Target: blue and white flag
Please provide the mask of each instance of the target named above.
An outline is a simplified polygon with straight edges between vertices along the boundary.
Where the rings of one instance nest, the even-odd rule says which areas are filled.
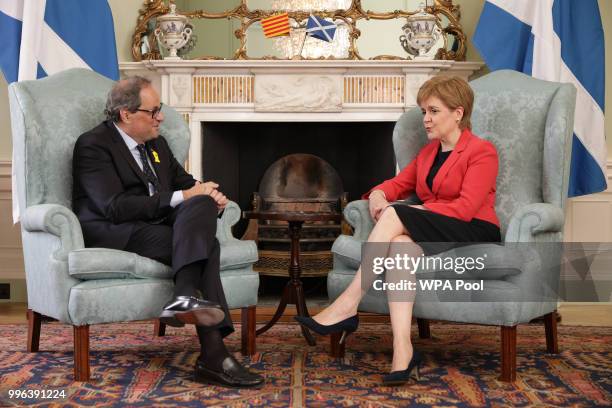
[[[106,0],[0,0],[0,67],[8,83],[24,80],[38,79],[71,68],[79,67],[91,69],[111,79],[117,80],[119,76],[113,20],[110,8]],[[13,173],[13,222],[19,221],[19,207],[17,199],[15,182],[16,178]]]
[[[115,80],[119,78],[113,21],[111,10],[106,0],[0,0],[0,65],[7,82],[41,78],[69,68],[81,67],[91,69]]]
[[[314,15],[310,15],[308,19],[307,24],[306,31],[307,35],[321,40],[329,42],[333,41],[337,26],[332,22],[327,21]]]
[[[568,195],[572,197],[604,191],[607,187],[606,176],[607,153],[604,126],[604,95],[605,91],[604,36],[597,0],[486,0],[473,40],[490,69],[513,69],[543,80],[571,83],[577,88],[577,94],[569,187]]]

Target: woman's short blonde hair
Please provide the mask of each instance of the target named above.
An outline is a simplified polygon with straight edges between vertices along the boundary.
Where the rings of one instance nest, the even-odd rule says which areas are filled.
[[[474,95],[473,91],[467,82],[463,79],[457,76],[441,76],[433,77],[424,83],[419,90],[417,96],[417,104],[420,106],[422,102],[432,97],[436,97],[442,101],[449,109],[453,110],[459,107],[463,107],[463,116],[458,125],[462,130],[466,128],[471,130],[471,115],[473,107]]]

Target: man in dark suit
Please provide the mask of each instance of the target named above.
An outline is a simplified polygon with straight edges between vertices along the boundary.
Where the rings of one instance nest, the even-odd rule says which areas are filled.
[[[159,96],[146,78],[131,77],[118,82],[109,93],[106,106],[108,120],[80,136],[75,145],[73,159],[73,209],[81,223],[86,246],[113,248],[136,253],[173,266],[175,286],[174,297],[163,309],[159,320],[176,327],[188,323],[195,324],[202,348],[202,353],[196,363],[195,380],[243,387],[260,385],[264,379],[241,365],[230,355],[223,342],[223,337],[234,331],[219,275],[219,243],[215,237],[218,212],[222,211],[228,201],[214,182],[201,183],[188,174],[174,157],[165,139],[159,135],[159,127],[164,118]],[[208,299],[201,299],[200,293]]]

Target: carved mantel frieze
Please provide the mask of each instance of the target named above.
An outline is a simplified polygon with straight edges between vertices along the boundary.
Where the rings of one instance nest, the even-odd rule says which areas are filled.
[[[342,75],[304,74],[263,74],[256,77],[254,109],[257,112],[341,112],[343,99]]]

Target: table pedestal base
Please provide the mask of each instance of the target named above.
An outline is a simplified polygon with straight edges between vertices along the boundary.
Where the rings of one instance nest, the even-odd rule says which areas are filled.
[[[256,336],[265,332],[270,328],[279,320],[288,304],[295,304],[297,309],[297,315],[303,317],[310,317],[306,305],[301,278],[300,253],[300,235],[303,224],[307,221],[340,221],[342,216],[337,213],[297,212],[271,212],[261,211],[259,212],[245,212],[244,216],[249,219],[270,220],[274,220],[287,221],[289,234],[291,238],[291,242],[290,249],[291,253],[288,271],[290,279],[283,291],[279,305],[272,319],[262,327],[256,331]],[[307,329],[301,326],[302,333],[309,345],[313,346],[316,344],[313,336]]]
[[[297,316],[310,317],[307,309],[301,280],[290,280],[283,290],[281,299],[277,309],[274,315],[270,321],[256,331],[256,334],[259,335],[265,332],[273,326],[280,318],[283,314],[288,304],[292,304],[296,305],[297,312]],[[301,329],[304,337],[310,346],[314,346],[316,343],[314,338],[308,330],[302,326]]]

